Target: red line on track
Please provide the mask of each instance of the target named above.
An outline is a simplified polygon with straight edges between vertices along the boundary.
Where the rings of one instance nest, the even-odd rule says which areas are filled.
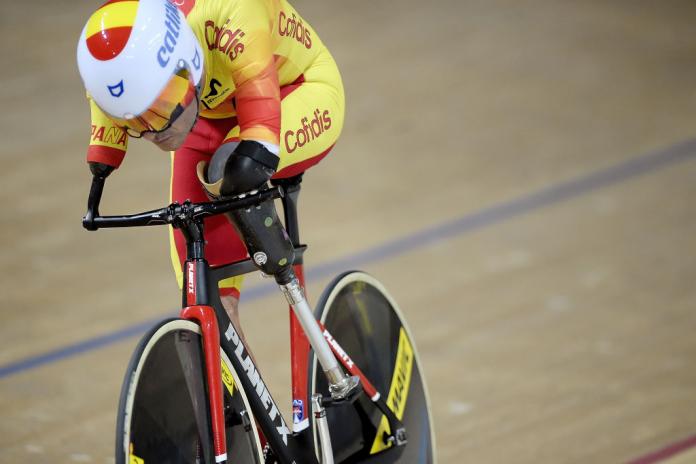
[[[626,464],[651,464],[659,462],[685,451],[696,446],[696,435],[695,435],[669,445],[668,445],[663,448],[635,459]]]

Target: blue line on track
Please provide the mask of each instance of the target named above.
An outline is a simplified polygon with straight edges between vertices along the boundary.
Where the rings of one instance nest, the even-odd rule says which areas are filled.
[[[696,158],[696,139],[692,139],[652,153],[628,160],[608,168],[575,178],[444,223],[439,224],[348,256],[312,267],[307,273],[307,279],[311,280],[393,257],[448,239],[499,223],[524,214],[633,178],[688,159]],[[158,318],[129,326],[120,330],[96,337],[45,353],[25,358],[0,367],[0,379],[116,343],[125,339],[140,335],[162,318]],[[244,300],[255,300],[277,291],[271,283],[255,286],[244,291]]]

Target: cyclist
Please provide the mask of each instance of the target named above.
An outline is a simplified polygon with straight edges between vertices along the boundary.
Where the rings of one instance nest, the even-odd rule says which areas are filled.
[[[93,174],[105,177],[120,165],[126,153],[129,137],[143,138],[171,153],[171,201],[206,201],[209,196],[230,196],[254,189],[270,180],[297,176],[328,154],[343,129],[344,95],[340,75],[332,57],[311,26],[284,0],[109,0],[89,18],[80,36],[77,52],[78,67],[89,97],[91,112],[91,138],[86,159]],[[206,258],[213,265],[244,259],[246,251],[231,222],[223,215],[206,220]],[[221,299],[231,319],[239,326],[237,307],[242,282],[240,276],[220,283]],[[182,265],[186,256],[185,241],[179,230],[170,229],[170,250],[178,282],[182,286]]]

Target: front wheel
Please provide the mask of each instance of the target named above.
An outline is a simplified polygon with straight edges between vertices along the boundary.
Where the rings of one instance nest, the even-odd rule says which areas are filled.
[[[375,387],[390,408],[405,426],[409,442],[402,446],[395,446],[384,442],[383,437],[390,432],[387,419],[365,395],[351,405],[326,408],[333,451],[336,463],[355,463],[360,462],[425,464],[435,462],[435,443],[427,389],[413,337],[398,306],[382,285],[370,275],[354,270],[337,277],[325,290],[316,309],[316,316]],[[329,396],[326,378],[312,353],[310,357],[309,379],[311,391]]]
[[[215,462],[206,384],[200,327],[193,322],[181,319],[170,319],[158,324],[143,337],[131,359],[122,388],[117,419],[115,464],[175,463],[180,464],[211,464]],[[255,422],[244,391],[228,357],[221,350],[221,357],[228,463],[261,464],[263,460]]]

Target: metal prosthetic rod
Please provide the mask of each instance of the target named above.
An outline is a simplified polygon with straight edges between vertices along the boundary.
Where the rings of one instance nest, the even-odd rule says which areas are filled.
[[[293,274],[290,282],[284,284],[279,282],[280,287],[288,302],[291,306],[306,334],[328,379],[330,393],[333,399],[344,399],[359,385],[359,378],[355,376],[346,376],[337,361],[313,316],[312,312],[297,278]]]
[[[230,212],[229,216],[245,243],[249,254],[257,267],[267,275],[273,275],[297,317],[327,377],[331,394],[334,399],[346,398],[359,384],[359,378],[346,376],[338,363],[313,316],[312,311],[306,299],[302,288],[292,269],[294,258],[294,248],[277,215],[274,202],[270,200],[249,209]]]

